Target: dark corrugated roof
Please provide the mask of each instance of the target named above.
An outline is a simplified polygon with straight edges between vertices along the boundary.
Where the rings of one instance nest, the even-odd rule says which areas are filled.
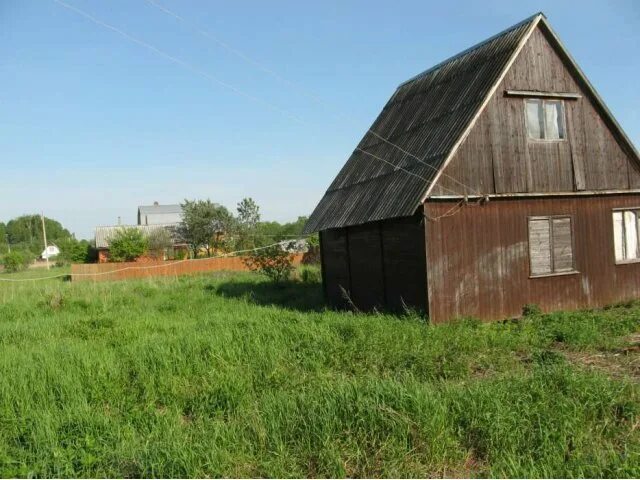
[[[480,108],[483,101],[496,82],[531,25],[540,15],[535,15],[499,34],[437,65],[400,85],[332,183],[311,216],[305,228],[306,233],[327,229],[360,224],[383,219],[413,215],[435,176],[455,144]],[[400,146],[405,152],[389,143]]]

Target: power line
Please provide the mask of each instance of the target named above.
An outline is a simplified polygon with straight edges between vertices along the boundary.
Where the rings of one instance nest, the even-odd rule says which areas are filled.
[[[185,68],[236,93],[237,94],[255,102],[259,103],[292,119],[302,124],[307,124],[300,117],[261,99],[245,92],[230,84],[184,61],[179,58],[167,53],[160,49],[110,24],[103,21],[84,11],[61,0],[52,0],[57,4],[87,19],[96,24],[112,31],[120,35],[128,40],[141,46],[163,57],[168,60]]]
[[[401,147],[391,142],[380,135],[369,129],[368,132],[371,133],[386,143],[390,144],[398,149],[402,152],[417,160],[422,164],[427,166],[437,172],[440,170],[430,164],[425,162],[416,156],[409,152],[405,150]],[[458,184],[464,187],[481,196],[484,195],[483,194],[471,187],[461,182],[452,176],[449,175],[442,171],[442,176],[449,178]],[[453,191],[442,186],[440,187],[446,190],[451,192]]]
[[[182,16],[170,10],[164,6],[153,0],[144,0],[149,4],[184,24],[188,27],[193,29],[199,34],[217,43],[218,45],[256,67],[262,71],[272,76],[281,82],[297,89],[300,93],[313,99],[318,102],[323,103],[323,100],[316,95],[307,91],[302,87],[296,83],[283,77],[273,70],[262,63],[250,57],[239,50],[233,47],[208,31],[201,28],[196,24],[187,20]]]
[[[0,281],[9,282],[21,282],[47,280],[56,278],[80,276],[99,276],[112,274],[130,270],[137,270],[161,268],[166,268],[183,263],[203,260],[207,260],[219,258],[226,258],[238,256],[240,254],[254,252],[281,245],[282,241],[280,241],[268,245],[247,249],[239,250],[215,256],[193,259],[186,259],[165,263],[165,264],[141,266],[130,266],[105,272],[87,273],[78,273],[60,274],[51,276],[19,279],[9,279],[0,277]]]
[[[149,4],[170,16],[176,19],[201,35],[212,40],[222,47],[280,81],[294,88],[304,95],[312,99],[323,106],[336,110],[336,107],[330,105],[317,95],[296,83],[290,80],[285,78],[270,68],[239,50],[233,47],[208,31],[201,28],[196,24],[187,20],[182,16],[172,11],[154,0],[144,0]],[[428,163],[419,157],[406,150],[369,128],[367,131],[384,142],[394,147],[414,159],[437,172],[440,170]],[[462,186],[479,195],[483,195],[478,191],[443,172],[442,175],[452,180]],[[340,117],[348,119],[355,123],[355,119],[349,115],[340,112]],[[451,190],[445,189],[451,192],[456,193]]]
[[[299,117],[289,112],[259,98],[249,94],[186,62],[108,23],[103,21],[84,11],[61,0],[52,0],[61,6],[81,16],[102,27],[110,30],[120,35],[126,39],[155,53],[203,77],[215,82],[239,95],[261,104],[288,117],[302,124],[307,124]],[[418,157],[408,152],[392,142],[368,128],[369,132],[408,155],[435,171],[439,171],[437,168],[423,161]],[[417,177],[428,183],[428,180],[382,158],[358,148],[361,151],[370,156],[386,163],[392,166],[396,169]],[[442,175],[451,178],[458,183],[470,190],[475,191],[472,187],[467,186],[456,179],[443,172]],[[233,51],[255,64],[261,65],[260,63],[252,60],[241,52],[234,49],[230,50]],[[456,195],[460,194],[443,186],[442,188]],[[171,15],[184,21],[183,17],[176,14],[171,13]],[[314,98],[324,104],[317,96],[313,95]],[[162,8],[166,13],[170,12],[167,8]],[[154,2],[149,3],[155,6],[159,6]],[[273,72],[279,78],[283,78],[278,75]]]
[[[388,164],[392,166],[396,169],[402,170],[403,171],[408,174],[416,177],[428,183],[428,180],[423,177],[419,175],[409,171],[395,164],[375,155],[362,149],[358,147],[355,149],[365,154],[375,158]],[[455,193],[457,192],[453,192],[451,193]]]

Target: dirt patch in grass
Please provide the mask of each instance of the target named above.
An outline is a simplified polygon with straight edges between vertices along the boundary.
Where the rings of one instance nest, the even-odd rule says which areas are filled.
[[[579,352],[562,349],[560,350],[567,360],[572,363],[579,366],[602,371],[615,378],[628,378],[640,383],[640,333],[635,333],[626,338],[625,344],[619,348],[611,351],[589,352]]]

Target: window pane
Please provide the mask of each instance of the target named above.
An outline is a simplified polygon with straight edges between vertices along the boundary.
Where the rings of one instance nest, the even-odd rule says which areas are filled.
[[[548,219],[531,219],[529,222],[529,243],[531,270],[531,275],[539,275],[547,273],[551,273],[550,228],[550,223]]]
[[[548,101],[544,103],[545,109],[545,122],[546,126],[545,137],[546,139],[555,140],[564,138],[564,130],[563,126],[564,121],[563,116],[562,102],[558,101]]]
[[[554,272],[570,271],[574,269],[573,261],[571,219],[569,218],[555,218],[552,220],[553,224],[553,246]]]
[[[638,254],[637,221],[635,212],[631,211],[624,211],[625,231],[625,241],[626,259],[638,259]]]
[[[536,139],[544,139],[544,126],[542,112],[542,100],[526,100],[526,121],[529,138]]]
[[[620,261],[625,259],[624,238],[624,223],[623,212],[619,211],[613,213],[614,240],[615,252],[615,257],[616,261]]]

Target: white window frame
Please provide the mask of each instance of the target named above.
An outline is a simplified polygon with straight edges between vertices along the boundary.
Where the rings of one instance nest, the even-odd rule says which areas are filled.
[[[567,140],[566,113],[565,103],[564,100],[555,98],[551,99],[546,99],[534,97],[523,98],[524,115],[526,135],[528,141],[535,142],[543,142],[548,143],[563,142]],[[542,106],[543,126],[543,132],[544,138],[534,138],[530,136],[529,129],[527,109],[527,103],[533,101],[540,102]],[[545,105],[548,103],[559,103],[561,107],[561,126],[559,123],[559,128],[561,128],[563,133],[562,137],[557,139],[547,138],[547,133],[548,131]]]
[[[640,263],[640,206],[636,207],[625,207],[612,209],[612,213],[611,217],[612,221],[613,237],[613,253],[615,264],[620,265],[636,263]],[[625,258],[620,260],[616,255],[615,246],[616,242],[615,235],[615,222],[614,213],[622,213],[624,218],[624,212],[633,212],[636,216],[636,229],[637,257],[630,259]],[[622,233],[622,237],[623,247],[625,251],[625,257],[627,257],[626,252],[627,247],[626,242],[626,224],[623,220],[622,225],[623,230]]]
[[[529,278],[540,278],[554,276],[571,275],[579,273],[576,266],[575,243],[575,220],[573,215],[569,214],[560,214],[558,215],[540,215],[527,217],[527,238],[529,262]],[[549,245],[551,265],[551,272],[533,274],[531,262],[531,245],[530,220],[545,220],[549,221]],[[570,269],[556,271],[555,267],[554,248],[553,219],[570,219],[572,265]]]

